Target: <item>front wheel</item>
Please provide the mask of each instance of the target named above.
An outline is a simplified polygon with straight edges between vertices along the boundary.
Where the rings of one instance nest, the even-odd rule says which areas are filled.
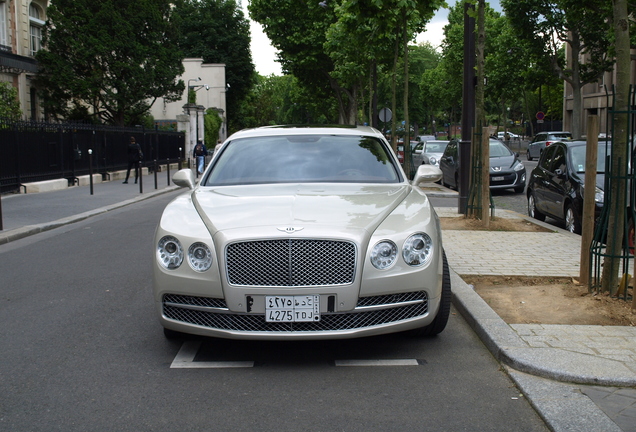
[[[533,193],[529,193],[528,198],[528,215],[531,217],[540,221],[544,221],[546,217],[545,215],[536,209],[536,201]]]
[[[581,234],[582,229],[580,220],[578,216],[575,212],[571,204],[568,204],[566,208],[565,214],[565,218],[566,230],[576,234]]]
[[[531,155],[530,156],[530,152],[528,149],[527,154],[527,159],[528,161],[532,161],[533,159]]]
[[[449,268],[446,257],[445,252],[442,250],[443,269],[442,292],[441,292],[439,309],[435,318],[430,324],[424,327],[410,331],[416,336],[432,337],[442,332],[445,328],[447,324],[450,312],[451,304],[451,285]]]

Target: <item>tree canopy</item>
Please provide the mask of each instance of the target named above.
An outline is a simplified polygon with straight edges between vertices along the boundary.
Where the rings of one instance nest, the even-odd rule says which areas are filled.
[[[43,105],[48,116],[69,118],[79,111],[88,114],[87,106],[92,109],[92,115],[104,122],[116,125],[139,124],[157,98],[162,97],[169,101],[178,100],[183,93],[184,83],[175,79],[183,73],[182,56],[177,46],[178,36],[178,27],[174,25],[173,4],[170,0],[53,0],[47,11],[48,18],[43,37],[45,49],[38,51],[39,71],[37,85],[43,97]]]
[[[601,0],[501,0],[502,6],[516,31],[515,35],[539,63],[548,63],[555,74],[573,87],[573,101],[572,132],[577,138],[583,134],[581,124],[582,103],[581,90],[584,85],[598,80],[604,72],[611,70],[614,62],[612,51],[610,18],[612,17],[612,2]],[[559,53],[564,44],[568,45],[570,53],[567,59]],[[586,61],[580,61],[585,55]]]
[[[20,104],[18,98],[18,94],[16,89],[8,83],[4,82],[0,82],[0,117],[5,118],[12,119],[16,119],[20,118],[21,114]]]
[[[249,23],[235,0],[184,0],[176,10],[180,17],[180,29],[181,37],[179,45],[184,57],[197,58],[202,58],[204,63],[220,63],[225,64],[226,81],[230,86],[226,94],[228,125],[230,131],[241,129],[247,125],[243,123],[243,117],[239,115],[240,106],[247,96],[255,81],[255,70],[251,56]]]

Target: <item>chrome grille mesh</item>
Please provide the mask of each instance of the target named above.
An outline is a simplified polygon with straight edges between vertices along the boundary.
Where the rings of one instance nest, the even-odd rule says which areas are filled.
[[[164,314],[167,318],[182,322],[221,330],[255,332],[292,332],[332,331],[357,329],[395,322],[425,315],[428,311],[428,300],[426,292],[417,292],[383,296],[359,298],[358,306],[381,305],[386,303],[387,309],[378,309],[362,312],[322,314],[320,322],[280,323],[266,322],[263,314],[237,314],[219,313],[185,309],[166,304],[165,295],[163,310]],[[387,307],[393,304],[411,301],[421,299],[420,303],[394,307]],[[386,300],[392,300],[388,304]],[[184,296],[173,296],[173,298]]]
[[[305,239],[285,239],[283,240],[268,240],[233,243],[229,245],[226,250],[227,275],[229,284],[241,286],[322,286],[352,284],[355,274],[356,248],[353,243],[340,241]]]

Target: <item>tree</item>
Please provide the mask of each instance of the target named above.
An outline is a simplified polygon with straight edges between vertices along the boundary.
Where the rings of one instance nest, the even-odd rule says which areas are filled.
[[[255,69],[251,58],[249,23],[235,0],[185,0],[176,9],[179,16],[181,38],[179,42],[179,46],[185,57],[202,58],[204,63],[220,63],[225,64],[226,81],[230,86],[226,94],[228,126],[228,131],[235,131],[246,127],[239,113],[239,107],[248,95],[255,81]]]
[[[608,20],[611,16],[611,2],[604,0],[501,0],[501,4],[515,29],[517,37],[524,42],[534,57],[548,61],[552,70],[559,78],[572,85],[573,97],[572,132],[575,138],[582,136],[582,97],[581,90],[584,85],[598,80],[604,72],[611,70],[613,64],[610,29]],[[562,44],[568,44],[570,54],[566,60],[559,55]],[[585,62],[580,62],[584,55],[588,57]]]
[[[56,117],[66,117],[76,107],[91,107],[91,115],[105,122],[117,125],[136,124],[142,119],[157,98],[162,97],[168,101],[178,100],[183,93],[184,83],[175,79],[183,73],[182,56],[177,47],[177,27],[173,24],[172,0],[52,0],[48,10],[48,20],[44,30],[43,40],[45,48],[38,52],[39,71],[36,82],[43,97],[43,105],[47,114]]]
[[[20,104],[18,98],[18,94],[16,89],[8,83],[4,82],[0,82],[0,118],[5,118],[13,120],[20,118],[21,114]]]

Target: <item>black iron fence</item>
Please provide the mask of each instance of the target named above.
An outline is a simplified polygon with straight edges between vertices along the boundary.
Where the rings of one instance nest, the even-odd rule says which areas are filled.
[[[23,183],[64,178],[71,184],[80,176],[89,174],[89,150],[92,150],[92,171],[106,176],[111,172],[127,169],[128,160],[127,149],[132,135],[141,146],[144,154],[142,166],[154,167],[153,161],[174,163],[185,157],[185,136],[183,132],[162,131],[155,129],[113,127],[101,125],[53,123],[5,120],[0,118],[0,192],[18,191]]]

